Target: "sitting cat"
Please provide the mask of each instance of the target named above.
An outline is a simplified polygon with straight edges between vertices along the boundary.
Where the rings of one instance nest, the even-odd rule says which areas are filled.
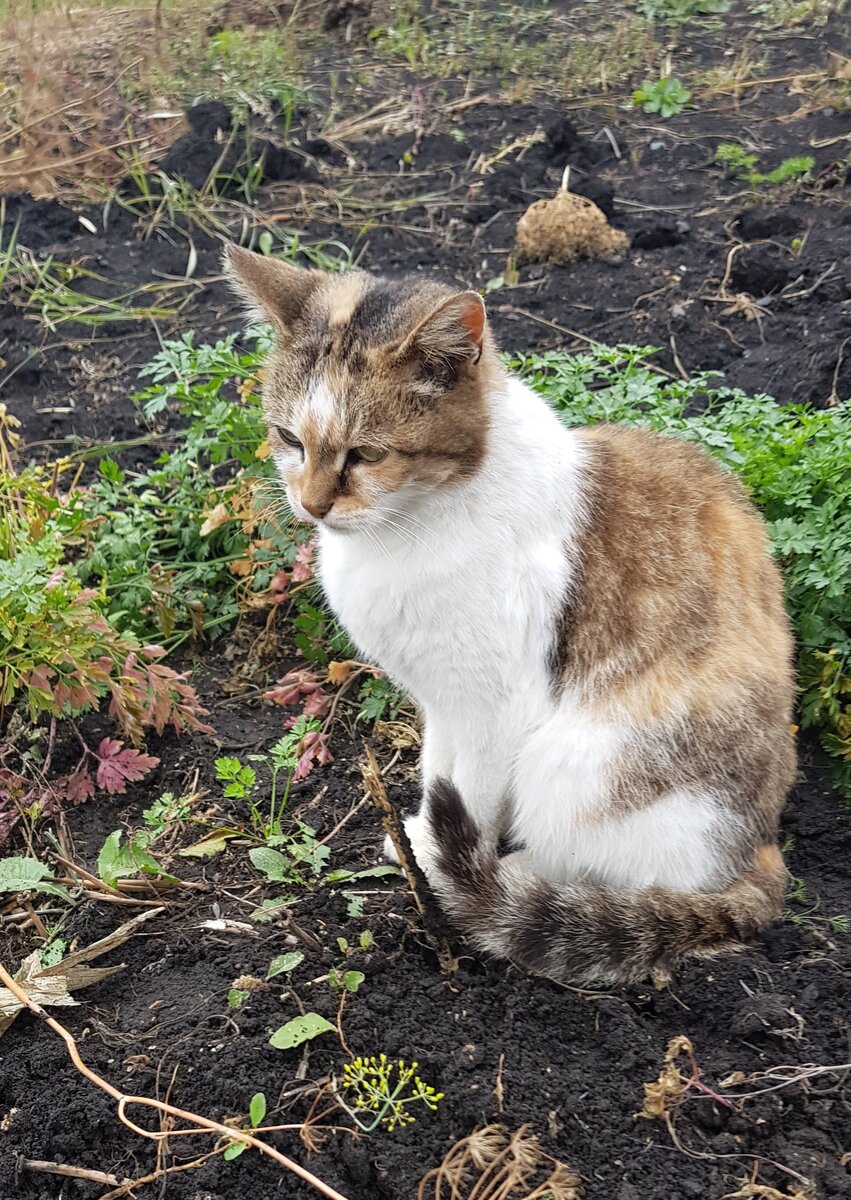
[[[559,980],[623,982],[664,975],[687,955],[709,956],[741,944],[779,914],[786,876],[777,844],[778,818],[793,776],[791,639],[778,570],[770,558],[764,528],[739,482],[691,444],[636,429],[604,426],[569,430],[541,398],[505,370],[494,348],[481,297],[414,276],[397,279],[306,271],[232,247],[228,267],[237,286],[275,327],[278,342],[264,373],[264,407],[273,452],[295,516],[318,525],[319,574],[329,602],[356,644],[412,696],[424,717],[423,808],[406,824],[415,853],[450,916],[483,948]],[[505,835],[520,849],[499,858],[496,843]]]

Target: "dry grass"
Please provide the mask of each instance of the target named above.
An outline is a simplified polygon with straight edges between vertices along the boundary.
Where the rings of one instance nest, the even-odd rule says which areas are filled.
[[[108,184],[126,174],[129,157],[146,163],[173,140],[181,118],[163,117],[151,105],[137,106],[127,99],[126,81],[152,68],[158,53],[150,3],[146,11],[132,8],[90,9],[52,8],[8,17],[0,25],[0,75],[6,85],[0,93],[0,191],[25,190],[36,196],[52,195],[86,177]]]
[[[568,1167],[544,1152],[535,1136],[524,1126],[512,1133],[500,1125],[489,1125],[460,1140],[449,1150],[440,1164],[423,1177],[417,1191],[417,1200],[547,1200],[581,1200],[584,1193],[579,1176]]]

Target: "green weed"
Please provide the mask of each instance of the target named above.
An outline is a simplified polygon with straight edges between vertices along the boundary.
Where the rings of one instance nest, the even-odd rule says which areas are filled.
[[[249,1105],[248,1123],[242,1127],[248,1132],[255,1132],[263,1123],[267,1109],[267,1101],[264,1093],[257,1092],[252,1096]],[[223,1152],[224,1161],[233,1161],[241,1155],[246,1148],[246,1143],[241,1141],[232,1141]]]
[[[682,112],[693,95],[678,78],[664,76],[657,81],[645,80],[641,86],[632,93],[632,102],[635,107],[640,106],[646,114],[658,114],[663,120]]]
[[[784,184],[803,180],[812,170],[816,161],[811,156],[793,156],[784,160],[770,172],[764,173],[757,169],[758,161],[757,155],[746,151],[736,143],[721,143],[716,149],[716,162],[724,167],[730,175],[754,186],[780,186]]]

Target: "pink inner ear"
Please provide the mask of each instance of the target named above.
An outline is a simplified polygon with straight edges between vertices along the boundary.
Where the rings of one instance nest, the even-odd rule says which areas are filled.
[[[481,303],[471,299],[463,307],[460,314],[461,325],[471,341],[477,346],[481,345],[483,337],[485,321],[485,311]]]

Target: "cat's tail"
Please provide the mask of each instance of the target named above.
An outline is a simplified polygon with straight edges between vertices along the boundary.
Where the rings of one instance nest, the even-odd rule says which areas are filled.
[[[527,970],[564,983],[613,985],[639,982],[650,976],[663,981],[682,960],[692,956],[706,958],[739,948],[780,915],[787,876],[779,849],[768,844],[758,849],[752,866],[725,891],[716,893],[689,893],[654,887],[623,893],[592,882],[554,884],[534,876],[484,847],[477,827],[453,785],[441,780],[433,786],[428,804],[436,846],[436,866],[429,879],[448,915],[479,949],[511,960]]]

